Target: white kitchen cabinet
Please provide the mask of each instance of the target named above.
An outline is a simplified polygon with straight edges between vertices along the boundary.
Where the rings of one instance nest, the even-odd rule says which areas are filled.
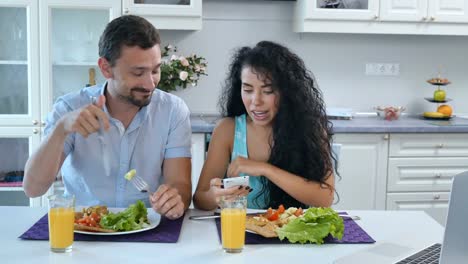
[[[390,157],[388,168],[388,180],[387,191],[390,192],[443,191],[449,192],[451,188],[452,179],[455,175],[468,170],[468,157],[442,157],[438,158],[422,157]]]
[[[424,211],[432,217],[442,225],[445,225],[447,215],[448,211],[448,205],[450,193],[446,192],[436,192],[430,193],[424,192],[426,193],[394,193],[388,194],[387,199],[387,210],[407,210]]]
[[[2,81],[0,87],[0,126],[39,126],[40,113],[39,102],[39,61],[38,4],[38,0],[2,0],[0,5],[0,78]]]
[[[421,134],[419,133],[414,133],[412,134],[392,134],[389,154],[391,156],[418,157],[456,157],[460,156],[464,157],[468,157],[468,135],[464,133],[458,134],[434,133]]]
[[[344,33],[364,33],[387,34],[417,34],[440,35],[468,35],[468,28],[465,23],[468,23],[468,4],[463,0],[346,0],[332,1],[330,2],[358,3],[358,7],[326,8],[322,8],[324,0],[297,0],[294,15],[294,30],[297,32],[321,32]]]
[[[468,171],[468,135],[464,134],[456,134],[435,133],[431,134],[391,134],[389,152],[389,156],[387,196],[387,209],[404,210],[424,210],[440,223],[444,225],[447,213],[449,195],[453,176],[464,171]]]
[[[466,2],[467,1],[459,0],[392,0],[390,1],[382,1],[381,4],[380,19],[383,21],[399,21],[404,22],[411,21],[425,23],[425,22],[432,23],[468,23],[468,6]]]
[[[335,209],[371,210],[373,209],[384,210],[386,199],[386,177],[388,154],[388,134],[335,134],[334,139],[334,143],[341,144],[341,150],[338,165],[338,171],[342,179],[335,178],[336,190],[340,199],[339,203],[332,206]]]
[[[347,20],[370,21],[378,18],[379,10],[379,1],[373,0],[350,0],[330,1],[329,5],[325,0],[298,0],[296,6],[296,15],[299,15],[307,19],[322,20]],[[343,2],[339,8],[340,2]]]
[[[428,0],[391,0],[389,1],[383,1],[382,6],[380,12],[380,19],[387,21],[404,21],[425,22],[429,20],[428,13]]]
[[[0,206],[11,205],[41,206],[41,198],[28,199],[25,195],[22,186],[22,182],[24,174],[24,166],[31,152],[39,145],[40,137],[38,128],[26,127],[0,127],[0,181]]]
[[[39,144],[40,115],[39,94],[39,60],[38,19],[38,0],[2,0],[0,5],[0,78],[3,82],[0,86],[0,206],[9,205],[41,206],[41,198],[31,199],[25,196],[22,186],[22,179],[24,175],[24,166],[29,155]]]
[[[205,159],[205,152],[206,154],[205,146],[206,140],[205,133],[193,133],[192,136],[191,146],[192,160],[192,170],[191,174],[192,184],[192,195],[195,192],[201,172]]]
[[[47,114],[52,108],[54,101],[60,96],[73,91],[77,91],[90,83],[89,72],[93,70],[96,74],[95,83],[101,83],[105,80],[97,66],[98,54],[98,41],[107,23],[121,14],[121,3],[117,0],[104,0],[100,1],[88,0],[71,1],[61,0],[40,0],[40,19],[41,79],[41,103],[42,125]]]
[[[440,23],[447,22],[464,23],[468,23],[468,4],[466,0],[428,0],[428,20],[437,23],[442,22]]]
[[[184,30],[200,30],[202,27],[202,0],[123,0],[123,14],[131,14],[143,16],[151,22],[156,28],[161,29]]]
[[[0,90],[0,143],[5,136],[4,142],[18,141],[17,145],[22,146],[24,140],[29,141],[27,151],[23,150],[20,155],[14,147],[2,148],[0,152],[0,172],[24,171],[24,166],[28,156],[38,147],[44,126],[45,117],[52,107],[53,103],[57,97],[68,92],[79,90],[89,83],[89,69],[93,68],[97,75],[96,82],[104,81],[97,68],[98,50],[98,40],[106,24],[112,19],[121,15],[121,0],[103,0],[99,1],[83,0],[1,0],[0,6],[0,76],[2,83]],[[18,204],[36,206],[46,205],[39,198],[29,200],[24,194],[22,187],[0,187],[0,205]],[[22,158],[12,165],[10,159],[18,156]],[[53,188],[48,192],[53,192]]]

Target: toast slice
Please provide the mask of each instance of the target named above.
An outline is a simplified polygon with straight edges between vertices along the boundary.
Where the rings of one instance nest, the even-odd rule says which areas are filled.
[[[75,223],[74,226],[74,230],[84,231],[100,233],[113,233],[117,231],[110,229],[106,229],[98,227],[94,227],[82,225]],[[75,220],[82,218],[84,215],[84,213],[82,212],[75,212]]]
[[[246,221],[246,230],[249,230],[254,232],[264,237],[269,238],[278,237],[276,230],[278,226],[264,218],[260,216],[247,216]]]
[[[107,229],[96,227],[87,226],[74,223],[74,228],[75,230],[84,231],[100,233],[113,233],[117,231],[111,229]]]

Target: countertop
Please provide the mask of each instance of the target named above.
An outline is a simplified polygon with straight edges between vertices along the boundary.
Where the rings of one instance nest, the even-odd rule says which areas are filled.
[[[334,133],[468,133],[468,119],[465,118],[455,117],[448,121],[438,120],[429,120],[423,119],[421,116],[405,115],[396,120],[390,121],[385,120],[380,117],[372,116],[356,116],[349,120],[332,120]],[[219,116],[211,115],[192,115],[191,120],[193,133],[211,133],[219,118]]]
[[[2,263],[54,263],[69,264],[74,263],[81,264],[89,259],[94,263],[215,263],[229,264],[256,263],[302,263],[306,262],[321,263],[331,263],[338,258],[388,242],[411,247],[417,249],[442,241],[444,228],[422,211],[346,211],[351,215],[357,215],[362,219],[357,222],[370,236],[376,240],[376,244],[325,244],[320,246],[311,244],[271,244],[246,245],[242,253],[236,254],[228,254],[223,252],[213,220],[202,220],[196,221],[187,219],[191,215],[210,214],[196,210],[189,210],[186,214],[178,242],[174,244],[166,243],[97,242],[85,241],[76,241],[73,245],[73,251],[69,253],[50,253],[48,241],[40,241],[22,240],[17,238],[47,212],[47,208],[35,208],[14,206],[6,207],[0,206],[0,214],[7,217],[0,218],[0,259]]]

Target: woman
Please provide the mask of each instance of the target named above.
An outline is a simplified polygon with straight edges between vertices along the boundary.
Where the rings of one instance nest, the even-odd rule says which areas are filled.
[[[243,47],[235,53],[219,104],[224,118],[218,124],[213,132],[207,156],[194,197],[194,203],[197,208],[205,210],[215,209],[221,196],[232,195],[248,195],[248,208],[276,208],[282,203],[286,208],[291,206],[300,207],[319,206],[328,207],[332,204],[334,195],[334,179],[331,152],[331,124],[327,119],[321,93],[302,60],[285,47],[269,41],[261,41],[253,48]],[[222,178],[240,176],[249,174],[250,178],[249,186],[234,187],[226,189],[222,188]]]

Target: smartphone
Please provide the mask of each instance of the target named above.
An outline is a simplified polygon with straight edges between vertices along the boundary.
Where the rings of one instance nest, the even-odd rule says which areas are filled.
[[[241,176],[237,177],[227,178],[223,179],[223,184],[225,189],[235,186],[239,186],[241,185],[245,186],[249,186],[249,176]]]

